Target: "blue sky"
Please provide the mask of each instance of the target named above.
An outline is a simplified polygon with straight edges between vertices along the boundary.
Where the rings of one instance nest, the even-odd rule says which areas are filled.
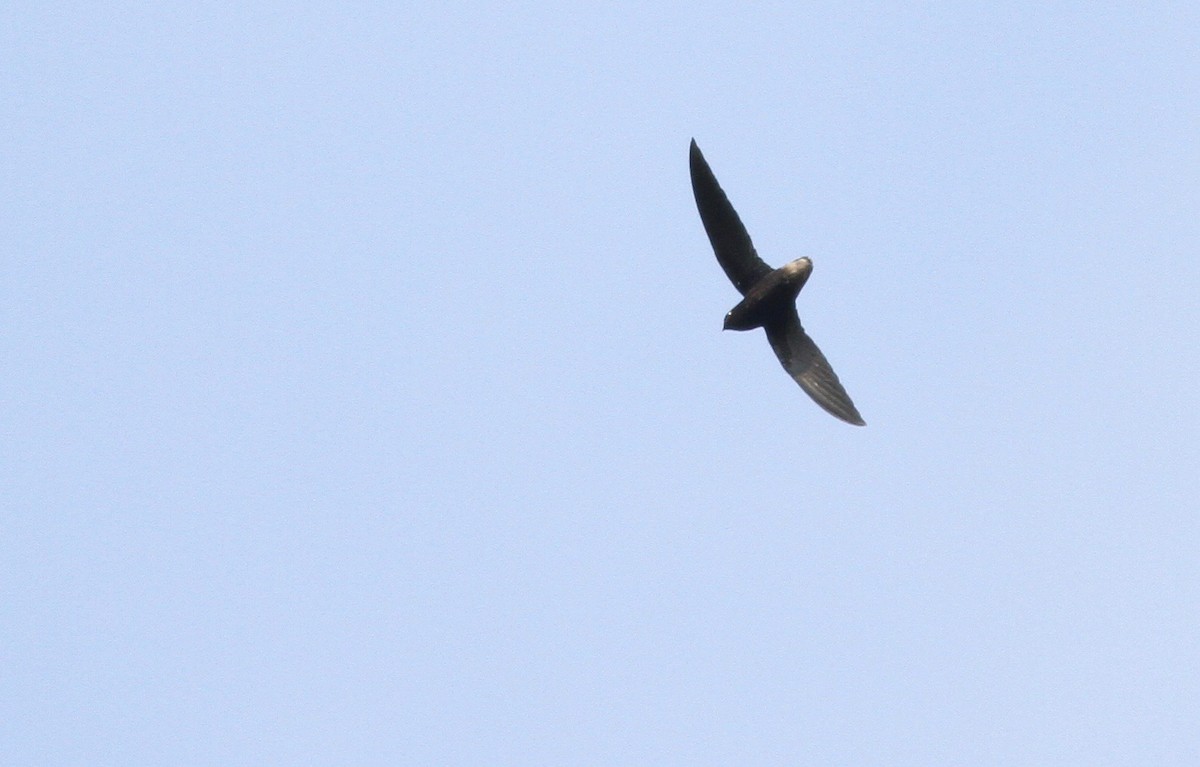
[[[15,3],[2,11],[0,298],[0,502],[3,508],[0,760],[7,764],[822,765],[1193,765],[1200,762],[1198,435],[1200,12],[1188,3],[666,4],[196,5]],[[854,429],[821,412],[780,369],[761,333],[720,332],[722,316],[739,298],[714,261],[693,203],[685,158],[694,135],[768,263],[814,259],[799,311],[870,425]]]

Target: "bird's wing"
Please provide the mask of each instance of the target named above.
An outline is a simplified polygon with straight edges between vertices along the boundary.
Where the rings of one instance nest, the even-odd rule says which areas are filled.
[[[854,425],[866,425],[827,360],[816,345],[803,329],[797,314],[793,308],[780,319],[769,324],[765,328],[770,345],[784,368],[816,403],[835,417]]]
[[[735,287],[744,295],[756,283],[773,270],[758,257],[749,235],[738,215],[721,188],[693,138],[690,148],[690,173],[694,195],[702,221],[719,263]]]

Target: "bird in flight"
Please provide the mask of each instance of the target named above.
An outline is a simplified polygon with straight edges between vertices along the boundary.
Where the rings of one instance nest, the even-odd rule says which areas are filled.
[[[759,258],[748,233],[693,139],[690,146],[690,173],[693,190],[700,216],[719,263],[732,283],[745,298],[725,315],[724,328],[743,331],[763,327],[773,350],[784,368],[807,394],[820,406],[835,417],[854,425],[866,425],[825,357],[802,327],[795,305],[796,298],[811,274],[813,262],[805,256],[774,270]]]

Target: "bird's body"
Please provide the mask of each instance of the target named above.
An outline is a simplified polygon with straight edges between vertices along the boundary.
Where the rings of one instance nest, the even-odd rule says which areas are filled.
[[[811,259],[801,258],[769,273],[753,285],[746,293],[742,301],[729,311],[725,318],[723,329],[744,331],[766,326],[782,311],[793,306],[812,269]]]
[[[764,328],[771,346],[784,368],[815,402],[837,418],[855,425],[865,425],[863,420],[823,354],[803,329],[794,302],[812,272],[812,261],[806,257],[798,259],[774,270],[758,257],[747,231],[720,186],[693,139],[690,149],[690,169],[693,189],[699,213],[719,263],[733,284],[745,297],[725,316],[724,329],[750,330],[760,327]]]

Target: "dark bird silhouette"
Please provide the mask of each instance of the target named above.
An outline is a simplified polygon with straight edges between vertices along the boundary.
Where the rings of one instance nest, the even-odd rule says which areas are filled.
[[[829,413],[850,424],[866,425],[823,354],[802,327],[795,305],[795,300],[811,274],[812,262],[807,257],[798,259],[774,270],[759,258],[748,233],[693,139],[690,148],[690,171],[693,190],[700,216],[719,263],[730,280],[744,297],[725,317],[723,329],[746,330],[763,327],[772,348],[784,368],[813,400]]]

